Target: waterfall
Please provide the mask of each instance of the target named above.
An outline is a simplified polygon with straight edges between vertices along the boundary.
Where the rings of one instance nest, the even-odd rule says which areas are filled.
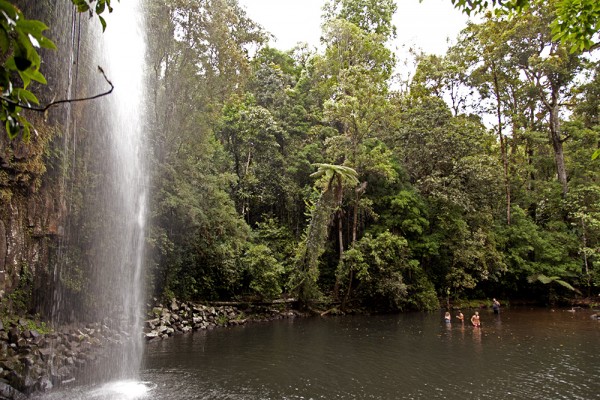
[[[69,177],[74,186],[66,191],[70,202],[67,233],[64,249],[59,247],[59,258],[54,275],[54,283],[57,289],[53,301],[53,318],[58,325],[75,321],[99,322],[120,333],[126,345],[108,349],[108,363],[86,373],[89,380],[95,382],[119,379],[136,379],[139,371],[142,353],[143,265],[148,180],[145,162],[144,124],[145,106],[145,28],[141,0],[113,2],[114,12],[102,14],[108,24],[104,33],[96,16],[88,22],[85,15],[77,14],[75,26],[73,51],[77,55],[67,63],[76,66],[76,73],[70,79],[68,96],[80,98],[107,92],[113,84],[112,93],[94,100],[75,104],[67,109],[69,121],[64,126],[67,145],[64,152],[70,154]]]
[[[114,355],[109,368],[111,374],[117,373],[120,378],[135,377],[140,366],[142,346],[142,275],[147,195],[147,176],[144,161],[144,113],[145,89],[144,85],[145,55],[145,30],[140,1],[130,0],[114,2],[114,12],[106,16],[107,28],[102,34],[97,23],[88,40],[96,44],[94,58],[114,86],[113,94],[103,98],[97,106],[99,112],[91,112],[95,120],[92,126],[101,128],[96,131],[105,141],[108,152],[104,163],[105,173],[101,198],[104,224],[98,234],[97,242],[100,247],[96,252],[93,261],[96,283],[94,294],[98,307],[98,319],[118,320],[120,329],[124,329],[131,339],[131,344]],[[96,94],[106,89],[106,83],[101,79],[96,79],[100,87],[95,88]]]

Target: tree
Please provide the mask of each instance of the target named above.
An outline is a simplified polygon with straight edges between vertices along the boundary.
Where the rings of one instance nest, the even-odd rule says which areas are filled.
[[[387,230],[377,235],[366,234],[350,249],[346,252],[342,261],[338,267],[338,273],[343,279],[347,286],[343,307],[352,299],[351,295],[354,281],[356,286],[355,293],[355,301],[362,305],[379,310],[390,311],[402,311],[407,309],[432,310],[439,308],[439,303],[433,286],[419,266],[418,261],[411,259],[407,240],[401,236],[395,235]]]
[[[503,15],[495,17],[488,13],[486,22],[478,26],[471,26],[463,43],[470,47],[471,38],[475,39],[475,51],[479,59],[472,77],[483,96],[494,97],[497,125],[505,170],[505,181],[508,182],[508,165],[507,148],[503,132],[504,125],[503,120],[511,121],[513,129],[513,141],[519,129],[527,126],[523,122],[523,105],[532,104],[530,95],[525,89],[537,95],[531,111],[533,115],[543,115],[547,120],[546,126],[553,151],[557,177],[565,197],[568,190],[568,176],[565,164],[563,144],[567,139],[560,126],[562,113],[573,98],[571,91],[583,66],[581,54],[568,52],[566,48],[558,42],[553,40],[548,25],[552,17],[551,9],[545,4],[535,2],[510,19]],[[521,76],[526,78],[524,83]]]
[[[555,13],[550,24],[554,40],[559,40],[569,47],[571,52],[578,52],[595,49],[600,45],[597,34],[600,30],[600,6],[596,0],[561,0],[553,3]],[[533,4],[544,4],[534,0],[512,0],[508,1],[496,0],[451,0],[452,4],[470,15],[472,12],[479,13],[486,12],[488,8],[498,6],[499,13],[519,14],[525,11]]]
[[[547,112],[548,120],[548,131],[553,150],[558,180],[561,186],[564,197],[568,191],[568,177],[565,165],[563,144],[566,139],[560,127],[560,113],[572,97],[570,90],[582,66],[581,59],[577,54],[568,53],[566,49],[557,42],[552,40],[547,25],[550,15],[544,6],[529,9],[527,13],[518,18],[512,29],[508,33],[506,40],[510,40],[512,44],[509,56],[526,76],[529,83],[536,88],[542,109]]]
[[[238,179],[234,189],[234,195],[240,214],[252,225],[264,214],[276,211],[273,207],[278,204],[277,199],[283,198],[283,157],[281,153],[283,131],[277,122],[268,110],[255,104],[254,100],[250,95],[243,99],[232,99],[224,108],[222,126],[217,134],[226,149],[233,157],[233,167]]]
[[[356,171],[349,167],[327,164],[314,164],[319,169],[311,176],[319,178],[316,184],[322,188],[318,198],[309,208],[310,220],[303,239],[296,255],[297,271],[293,287],[298,289],[299,300],[305,303],[315,298],[319,294],[316,284],[319,273],[318,265],[320,257],[324,250],[324,244],[327,239],[328,228],[332,215],[341,203],[344,185],[355,186],[358,182]]]
[[[467,83],[469,60],[474,57],[465,51],[457,51],[457,48],[454,47],[449,49],[446,55],[442,57],[435,55],[430,55],[420,54],[416,55],[417,67],[410,86],[411,93],[414,95],[432,95],[444,100],[448,98],[454,116],[464,113],[468,106],[472,106],[467,102],[474,97],[472,91],[468,91]]]
[[[363,31],[369,33],[373,33],[388,38],[394,38],[396,34],[396,29],[392,22],[392,18],[397,9],[397,4],[391,0],[330,0],[325,4],[323,17],[325,21],[331,21],[337,19],[345,20],[353,24]]]
[[[149,3],[149,25],[154,27],[149,32],[149,60],[154,72],[151,88],[153,95],[149,137],[152,145],[151,170],[153,175],[151,239],[152,244],[156,294],[175,293],[179,297],[202,299],[230,298],[241,290],[245,273],[250,269],[261,271],[269,257],[261,248],[249,249],[250,229],[238,213],[230,194],[231,188],[237,185],[238,176],[231,167],[231,159],[216,135],[222,121],[221,113],[227,100],[241,92],[250,75],[250,61],[245,51],[246,46],[261,46],[264,35],[235,2],[224,0],[203,2],[162,0]],[[257,115],[268,117],[264,109],[257,109]],[[267,273],[257,285],[267,284]],[[247,143],[240,153],[252,147]],[[232,125],[235,120],[232,110]],[[257,119],[259,125],[265,121]]]
[[[387,116],[387,86],[393,67],[394,57],[384,44],[396,34],[390,18],[396,5],[391,1],[378,2],[356,0],[328,2],[325,8],[322,42],[326,47],[324,56],[315,58],[315,75],[318,80],[316,84],[322,99],[322,121],[335,130],[336,134],[325,141],[325,156],[330,163],[344,165],[356,170],[360,183],[353,192],[346,192],[347,206],[339,208],[336,215],[337,225],[338,262],[342,262],[343,252],[359,238],[359,220],[362,212],[368,212],[370,201],[364,198],[368,190],[369,176],[381,175],[389,179],[395,179],[395,172],[390,164],[391,153],[377,137],[381,131]],[[335,276],[334,296],[338,297],[339,276]],[[344,235],[344,226],[349,226],[349,233]]]

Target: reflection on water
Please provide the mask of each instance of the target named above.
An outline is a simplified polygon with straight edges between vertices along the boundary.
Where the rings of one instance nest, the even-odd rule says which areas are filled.
[[[200,399],[261,400],[302,399],[557,399],[585,399],[598,398],[600,369],[597,347],[600,339],[600,322],[591,319],[586,311],[572,314],[560,311],[538,310],[504,310],[501,316],[481,312],[482,328],[474,328],[467,323],[446,324],[439,314],[408,314],[395,316],[316,318],[281,321],[196,333],[147,344],[142,380],[152,383],[145,398],[171,400]],[[102,399],[130,399],[123,397],[98,397]],[[55,398],[76,398],[67,396]]]

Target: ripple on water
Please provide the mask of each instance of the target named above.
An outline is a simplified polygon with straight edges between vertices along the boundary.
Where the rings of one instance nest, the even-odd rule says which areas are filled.
[[[147,382],[143,382],[135,380],[122,380],[105,383],[100,386],[86,386],[76,387],[66,390],[60,390],[41,397],[34,397],[34,399],[55,400],[139,400],[152,398],[152,391],[157,385]]]

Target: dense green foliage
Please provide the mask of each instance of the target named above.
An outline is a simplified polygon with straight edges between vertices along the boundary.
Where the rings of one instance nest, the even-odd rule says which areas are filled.
[[[301,46],[285,52],[265,47],[265,35],[232,0],[202,2],[162,0],[151,5],[151,58],[155,73],[153,133],[156,165],[153,234],[155,291],[191,298],[232,298],[271,299],[284,295],[297,297],[306,304],[317,301],[339,302],[342,308],[363,307],[376,310],[435,309],[439,298],[502,296],[554,300],[559,296],[598,294],[600,229],[599,164],[590,160],[599,143],[598,70],[582,53],[564,46],[549,27],[556,3],[529,2],[514,15],[488,15],[481,24],[468,26],[445,56],[418,55],[418,68],[406,91],[394,91],[391,81],[396,60],[386,44],[396,35],[391,18],[396,9],[394,2],[331,0],[325,5],[321,52]]]
[[[554,15],[550,24],[554,40],[559,40],[564,44],[569,47],[571,52],[581,51],[596,48],[600,45],[597,34],[600,29],[600,3],[595,0],[559,0],[554,2],[556,7]],[[510,0],[506,1],[496,0],[451,0],[454,5],[469,14],[473,12],[481,12],[496,7],[496,14],[515,13],[521,13],[529,7],[541,2],[533,0]]]
[[[470,24],[444,56],[417,55],[418,66],[410,82],[399,91],[392,82],[397,60],[388,45],[397,33],[391,19],[396,9],[395,1],[329,0],[324,7],[321,51],[302,46],[284,52],[266,46],[268,35],[246,15],[235,0],[156,0],[147,3],[151,108],[148,134],[151,151],[152,192],[149,243],[149,283],[154,294],[196,300],[270,300],[285,296],[296,297],[306,305],[321,301],[338,304],[342,309],[361,308],[379,311],[437,308],[439,298],[514,297],[553,301],[566,296],[597,295],[600,282],[600,164],[592,159],[600,145],[600,68],[592,60],[598,21],[596,2],[580,2],[590,17],[582,36],[566,29],[563,17],[570,0],[501,2],[517,13],[488,13],[480,24]],[[53,47],[42,34],[46,26],[25,19],[9,2],[0,0],[0,50],[2,54],[2,118],[10,137],[28,134],[28,122],[22,118],[18,104],[37,101],[27,89],[30,80],[44,82],[35,46]],[[110,0],[73,1],[80,11],[110,12]],[[453,2],[477,11],[484,2]]]

